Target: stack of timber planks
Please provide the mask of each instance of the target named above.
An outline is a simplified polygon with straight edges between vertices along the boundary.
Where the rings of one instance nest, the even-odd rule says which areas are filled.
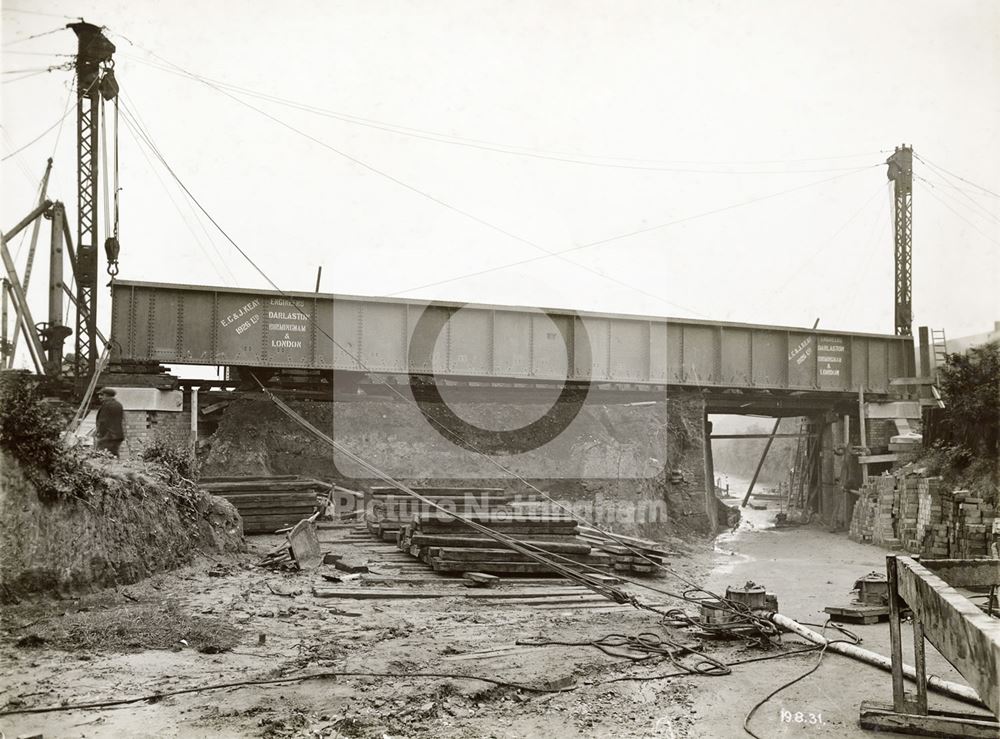
[[[413,487],[415,492],[454,513],[548,553],[560,564],[584,571],[591,568],[623,573],[652,574],[669,554],[654,541],[616,535],[617,541],[595,528],[580,525],[570,515],[545,509],[544,501],[515,499],[501,488],[445,487]],[[371,535],[382,540],[396,543],[398,547],[440,572],[475,572],[500,575],[529,575],[552,574],[551,569],[427,504],[392,487],[373,487],[365,496],[366,527]]]
[[[580,526],[580,538],[589,543],[597,550],[611,555],[612,569],[617,572],[631,572],[639,574],[652,574],[658,565],[662,565],[669,554],[661,545],[649,540],[616,534],[612,539],[599,530],[590,527]]]
[[[396,488],[375,486],[364,494],[366,528],[372,535],[385,541],[396,543],[399,532],[404,526],[413,523],[415,515],[425,514],[443,518],[445,514]],[[496,507],[507,507],[513,498],[501,488],[439,487],[413,487],[414,491],[443,507],[464,516],[483,514]]]
[[[225,498],[236,507],[243,521],[244,533],[271,533],[294,525],[313,514],[318,509],[320,497],[328,496],[331,486],[317,479],[294,475],[273,476],[203,477],[199,482],[200,488],[214,495]]]

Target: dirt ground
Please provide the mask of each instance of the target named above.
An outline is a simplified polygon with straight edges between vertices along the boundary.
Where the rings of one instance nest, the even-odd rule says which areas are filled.
[[[0,711],[135,697],[190,687],[330,672],[392,673],[393,677],[333,677],[191,693],[117,707],[0,716],[0,728],[8,738],[37,733],[61,737],[739,737],[746,712],[767,693],[815,665],[817,652],[737,666],[730,676],[611,681],[623,677],[647,677],[675,671],[669,662],[638,664],[589,646],[515,646],[519,638],[585,642],[610,634],[658,633],[730,662],[769,654],[741,643],[701,642],[683,629],[666,629],[655,614],[624,606],[577,609],[485,604],[461,597],[420,600],[337,600],[313,598],[311,586],[324,583],[320,573],[275,573],[255,567],[255,560],[279,538],[255,537],[249,554],[210,560],[118,590],[106,590],[88,599],[21,605],[3,610],[0,656],[6,666],[0,679]],[[691,548],[671,563],[684,575],[718,589],[752,579],[778,594],[781,612],[803,621],[822,623],[824,606],[846,602],[854,579],[884,566],[885,552],[812,527],[778,531],[766,527],[774,512],[750,511],[737,533]],[[889,675],[830,653],[816,672],[764,704],[751,724],[760,736],[865,736],[856,724],[861,699],[890,700]],[[541,693],[456,677],[415,677],[413,672],[479,676],[536,687],[577,686],[565,692]],[[884,624],[852,627],[870,649],[888,654],[888,626]],[[937,654],[929,653],[929,671],[948,679],[962,680]],[[817,716],[815,724],[782,719],[785,712]],[[658,587],[677,591],[684,586],[668,577],[653,581]],[[938,707],[968,708],[935,697]],[[647,599],[667,603],[667,598],[649,593]],[[786,636],[786,648],[802,646]]]

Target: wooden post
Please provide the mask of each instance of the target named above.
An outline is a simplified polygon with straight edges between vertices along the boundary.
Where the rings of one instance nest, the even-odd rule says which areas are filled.
[[[928,709],[927,700],[927,689],[924,632],[922,624],[917,615],[914,614],[912,623],[914,646],[915,681],[917,690],[916,697],[916,713],[926,714]]]
[[[0,282],[0,369],[7,367],[8,345],[8,295],[9,287],[7,278],[3,278]]]
[[[842,423],[844,448],[841,469],[841,483],[843,499],[843,523],[846,528],[850,526],[852,512],[848,510],[850,499],[849,489],[850,467],[850,418],[849,414],[844,414]]]
[[[718,527],[718,500],[715,493],[714,462],[712,446],[712,432],[713,424],[705,413],[703,417],[704,450],[703,454],[704,470],[706,486],[706,515],[713,528]]]
[[[891,644],[891,657],[893,696],[893,705],[896,712],[905,713],[907,708],[907,702],[905,694],[901,632],[900,622],[901,606],[898,591],[897,563],[895,555],[888,555],[886,559],[887,578],[889,601],[889,624]]]
[[[918,329],[919,351],[920,365],[918,369],[918,373],[920,377],[933,377],[933,369],[931,365],[931,356],[928,326],[920,326]]]
[[[863,449],[867,450],[867,439],[863,389],[862,385],[859,384],[858,391],[859,425],[860,444]],[[864,485],[868,485],[868,467],[867,463],[861,463],[862,473],[862,481]]]
[[[740,507],[746,507],[764,463],[767,455],[779,426],[781,418],[777,418],[775,422],[774,426],[764,448],[752,479]]]
[[[60,201],[53,204],[52,211],[49,268],[49,301],[48,324],[50,329],[61,326],[63,321],[63,223],[65,216],[64,206]],[[51,374],[58,376],[62,371],[63,338],[58,331],[50,331],[48,357]]]
[[[826,431],[826,425],[820,422],[818,434],[812,448],[812,454],[807,465],[808,471],[806,481],[807,487],[805,496],[806,502],[802,510],[811,510],[813,500],[818,494],[821,499],[822,477],[822,467],[821,463],[822,449],[822,445]],[[815,476],[817,485],[813,486],[813,480]],[[822,508],[820,499],[820,504],[818,508]]]
[[[199,411],[198,406],[199,392],[200,388],[196,386],[192,386],[190,390],[190,441],[192,460],[196,459],[197,453],[198,429],[198,415]]]

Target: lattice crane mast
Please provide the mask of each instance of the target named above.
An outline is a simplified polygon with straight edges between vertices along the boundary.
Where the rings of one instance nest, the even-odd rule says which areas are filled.
[[[895,152],[887,159],[888,171],[888,179],[894,183],[894,252],[895,274],[895,335],[910,336],[912,332],[912,200],[913,149],[905,144],[896,148]]]
[[[82,21],[68,25],[78,36],[78,49],[76,64],[77,90],[77,159],[78,237],[75,263],[77,287],[76,296],[76,323],[75,368],[77,378],[90,378],[96,370],[98,356],[97,305],[99,270],[98,200],[101,100],[114,100],[117,107],[118,87],[114,74],[114,45],[104,34],[100,27]],[[116,206],[112,233],[105,241],[109,273],[113,277],[117,272],[118,243],[117,222],[117,184],[115,190]],[[115,137],[115,165],[117,169],[117,131]]]

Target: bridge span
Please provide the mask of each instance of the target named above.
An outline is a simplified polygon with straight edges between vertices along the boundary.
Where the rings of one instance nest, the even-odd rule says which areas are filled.
[[[912,337],[593,312],[312,293],[270,291],[118,280],[113,285],[112,326],[112,361],[310,370],[407,376],[432,374],[440,380],[587,384],[625,389],[696,388],[715,393],[731,391],[782,392],[831,400],[862,390],[868,395],[887,395],[891,378],[915,374]]]

